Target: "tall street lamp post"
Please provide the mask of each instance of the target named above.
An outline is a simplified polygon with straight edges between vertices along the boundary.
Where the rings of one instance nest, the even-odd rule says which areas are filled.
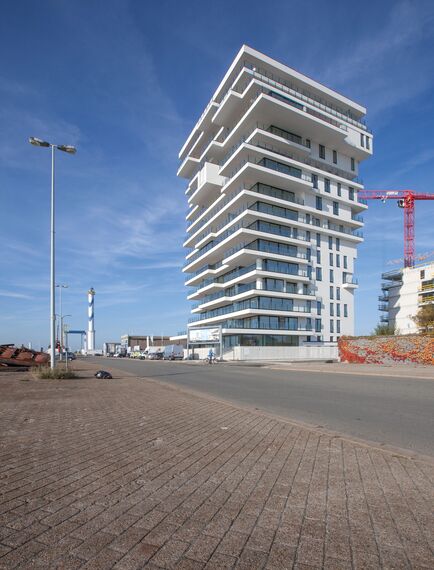
[[[51,147],[52,164],[51,169],[51,210],[50,223],[51,227],[50,234],[51,239],[50,244],[51,259],[50,266],[50,337],[51,369],[55,368],[55,150],[57,149],[70,154],[76,154],[76,147],[68,145],[57,145],[35,137],[29,137],[30,144],[41,147]]]

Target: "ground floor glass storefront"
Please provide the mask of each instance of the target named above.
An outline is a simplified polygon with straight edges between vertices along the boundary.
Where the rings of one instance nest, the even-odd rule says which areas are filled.
[[[240,335],[223,335],[223,343],[224,349],[229,349],[238,346],[299,346],[299,336],[283,335],[238,334]]]

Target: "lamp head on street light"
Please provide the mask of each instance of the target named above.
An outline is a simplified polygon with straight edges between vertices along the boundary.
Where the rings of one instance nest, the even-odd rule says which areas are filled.
[[[46,147],[50,147],[50,143],[41,139],[34,137],[29,137],[29,143],[35,146]]]
[[[76,149],[74,146],[70,145],[57,145],[57,148],[60,150],[70,154],[74,154],[76,153]]]

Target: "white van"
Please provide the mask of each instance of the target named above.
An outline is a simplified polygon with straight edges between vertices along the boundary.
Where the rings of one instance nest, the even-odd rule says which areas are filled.
[[[164,360],[182,360],[184,357],[184,349],[182,345],[169,345],[164,348],[164,351],[163,356]]]

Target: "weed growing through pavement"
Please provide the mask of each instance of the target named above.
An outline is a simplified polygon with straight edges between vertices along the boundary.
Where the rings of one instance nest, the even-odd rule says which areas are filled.
[[[39,367],[37,374],[38,378],[43,379],[73,379],[78,377],[76,373],[72,369],[67,369],[63,366],[57,366],[53,369],[47,366]]]

